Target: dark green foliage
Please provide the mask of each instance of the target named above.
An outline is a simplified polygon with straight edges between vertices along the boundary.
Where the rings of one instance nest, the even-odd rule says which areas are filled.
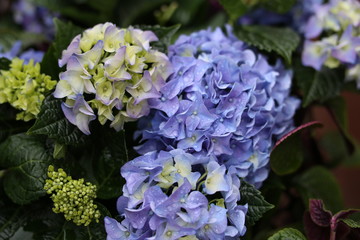
[[[86,135],[85,135],[75,126],[70,123],[65,117],[62,111],[61,107],[62,99],[56,99],[50,95],[44,101],[41,108],[40,112],[37,117],[35,124],[28,130],[28,134],[37,135],[45,135],[50,138],[55,139],[58,143],[68,145],[76,145],[84,143],[86,139]]]
[[[339,186],[336,180],[329,170],[325,168],[320,166],[315,167],[311,168],[305,172],[300,176],[296,179],[296,183],[306,205],[308,203],[309,199],[314,198],[322,199],[324,203],[332,212],[336,212],[343,209],[343,202],[340,191]]]
[[[267,239],[270,240],[306,240],[305,236],[302,233],[295,229],[291,228],[286,228],[277,232],[269,238]]]
[[[240,204],[248,204],[248,211],[246,217],[246,221],[245,223],[247,226],[251,226],[255,224],[263,215],[265,213],[271,209],[275,206],[271,204],[266,201],[259,190],[258,190],[252,185],[242,180],[240,190],[241,197]]]
[[[14,203],[21,204],[26,204],[45,195],[45,191],[43,189],[44,183],[46,178],[47,168],[51,162],[51,156],[47,151],[44,144],[44,141],[36,137],[23,134],[18,134],[10,137],[0,145],[0,166],[3,168],[7,168],[3,180],[3,184],[5,192]]]
[[[180,26],[180,24],[179,24],[169,27],[162,27],[157,25],[155,26],[138,26],[140,29],[153,31],[157,37],[158,37],[159,41],[154,42],[151,44],[153,48],[161,52],[167,53],[168,47],[171,43],[171,40],[175,33],[179,30]]]
[[[292,54],[296,49],[300,42],[300,38],[297,33],[289,28],[281,28],[266,26],[243,26],[235,28],[235,33],[239,38],[241,40],[261,50],[269,52],[274,52],[283,57],[286,62],[290,64],[291,62]]]

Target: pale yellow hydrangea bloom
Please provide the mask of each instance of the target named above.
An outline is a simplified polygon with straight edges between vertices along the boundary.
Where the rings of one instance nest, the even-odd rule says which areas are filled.
[[[21,111],[16,117],[17,120],[21,120],[28,121],[35,118],[40,111],[41,104],[45,97],[45,93],[54,88],[57,82],[51,79],[51,77],[40,73],[40,63],[34,64],[34,60],[30,60],[28,64],[24,64],[24,60],[15,57],[10,64],[10,69],[6,71],[4,70],[0,71],[0,103],[8,103],[15,108]]]

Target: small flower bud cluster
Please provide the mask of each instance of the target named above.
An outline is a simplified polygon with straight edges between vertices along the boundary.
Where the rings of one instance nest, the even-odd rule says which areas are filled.
[[[15,108],[22,111],[17,114],[16,120],[21,120],[28,121],[35,118],[40,111],[40,107],[45,97],[45,94],[55,87],[57,81],[51,80],[51,77],[40,73],[40,63],[34,64],[34,60],[30,60],[28,64],[24,64],[24,60],[15,57],[10,64],[10,69],[6,71],[2,70],[0,73],[0,103],[9,103]]]
[[[75,224],[80,225],[88,226],[94,218],[97,223],[101,213],[97,209],[97,205],[93,203],[93,199],[96,198],[96,186],[91,184],[90,182],[84,182],[84,179],[74,180],[64,172],[64,170],[60,168],[56,172],[51,164],[48,169],[48,178],[44,187],[48,194],[52,194],[51,198],[54,202],[54,206],[53,211],[56,213],[64,213],[65,219],[68,221],[72,220]]]
[[[306,39],[302,56],[302,61],[305,66],[310,66],[319,71],[324,66],[331,68],[336,68],[342,64],[347,66],[347,79],[358,80],[358,87],[360,87],[360,27],[360,3],[356,0],[332,0],[327,3],[316,6],[314,14],[307,23],[304,34]]]
[[[150,42],[159,40],[153,32],[133,28],[121,29],[110,23],[97,25],[74,38],[67,50],[63,51],[62,57],[59,61],[60,67],[66,66],[66,71],[60,74],[60,80],[54,93],[55,98],[67,98],[62,107],[63,111],[68,120],[86,134],[90,134],[89,122],[95,119],[97,114],[99,122],[103,124],[110,120],[110,126],[118,130],[122,130],[124,122],[132,121],[149,114],[150,108],[148,104],[148,99],[156,99],[161,97],[159,91],[172,71],[171,65],[166,55],[150,48]]]

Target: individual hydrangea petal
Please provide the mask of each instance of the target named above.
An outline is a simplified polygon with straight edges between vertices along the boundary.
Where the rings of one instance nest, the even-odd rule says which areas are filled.
[[[77,126],[82,132],[88,135],[90,134],[89,126],[89,122],[95,119],[96,117],[92,109],[89,105],[84,99],[82,95],[77,95],[73,106],[69,106],[69,105],[63,103],[61,106],[66,118],[73,124]]]
[[[355,63],[357,58],[357,54],[356,50],[360,45],[360,36],[357,38],[353,38],[352,33],[353,35],[353,29],[351,25],[345,30],[339,41],[339,45],[332,51],[332,56],[341,61],[345,63],[353,64]]]
[[[56,86],[56,88],[53,94],[55,98],[63,98],[73,94],[75,93],[73,92],[70,84],[65,80],[60,80]]]
[[[205,190],[207,194],[213,194],[219,191],[228,191],[229,187],[227,182],[225,178],[225,173],[226,169],[225,165],[220,165],[214,161],[211,161],[207,166],[208,175],[205,181]]]
[[[79,46],[80,42],[81,35],[79,34],[72,40],[67,49],[62,51],[62,58],[58,60],[58,63],[60,67],[62,67],[67,64],[68,61],[70,57],[74,54],[80,54],[81,52],[81,50]]]
[[[248,207],[247,204],[244,206],[240,206],[240,205],[229,211],[228,213],[230,221],[236,226],[239,235],[242,236],[245,234],[246,230],[245,222],[245,218],[247,211]]]
[[[304,50],[302,54],[302,61],[305,66],[310,66],[316,69],[316,70],[320,70],[322,66],[328,57],[329,54],[329,50],[324,42],[316,42],[306,41],[304,46]]]
[[[225,232],[227,228],[227,218],[226,213],[227,213],[226,209],[223,208],[212,204],[210,208],[208,222],[200,229],[199,233],[198,233],[201,238],[212,239],[224,239],[225,237]]]
[[[357,87],[360,88],[360,64],[357,64],[347,69],[346,76],[348,81],[355,80],[357,83]]]
[[[116,51],[119,47],[119,46],[124,44],[125,42],[124,37],[125,33],[123,30],[119,30],[115,25],[114,25],[107,27],[105,31],[104,42],[104,50],[108,52],[112,52]]]

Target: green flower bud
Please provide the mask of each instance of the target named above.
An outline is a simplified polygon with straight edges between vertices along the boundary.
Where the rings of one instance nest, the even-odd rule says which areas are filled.
[[[84,179],[75,180],[66,174],[63,169],[59,168],[56,172],[51,164],[48,169],[48,178],[46,181],[44,188],[51,197],[54,203],[53,211],[56,213],[63,213],[66,220],[71,221],[78,225],[88,226],[94,218],[97,223],[101,213],[97,209],[97,205],[93,203],[93,199],[96,198],[96,186],[88,182],[84,183]]]

